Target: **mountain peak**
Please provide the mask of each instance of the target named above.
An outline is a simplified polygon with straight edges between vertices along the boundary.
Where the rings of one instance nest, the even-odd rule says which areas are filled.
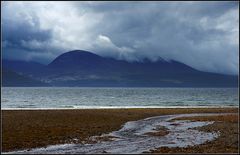
[[[80,50],[74,50],[64,53],[58,57],[67,55],[78,56],[98,56],[99,58],[99,55],[93,53],[88,51]]]
[[[100,56],[90,52],[81,50],[74,50],[62,54],[52,61],[48,66],[53,67],[68,67],[72,66],[72,67],[76,66],[89,65],[93,65],[95,61],[96,62],[102,61],[103,58]]]

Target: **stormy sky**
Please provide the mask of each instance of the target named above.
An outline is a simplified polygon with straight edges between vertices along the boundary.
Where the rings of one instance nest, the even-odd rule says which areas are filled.
[[[35,61],[46,64],[61,54],[68,51],[77,49],[90,51],[103,56],[113,57],[130,61],[140,61],[144,58],[148,58],[154,61],[161,57],[167,60],[177,60],[200,70],[205,71],[229,74],[238,74],[239,56],[239,11],[238,2],[2,2],[2,55],[4,59]]]

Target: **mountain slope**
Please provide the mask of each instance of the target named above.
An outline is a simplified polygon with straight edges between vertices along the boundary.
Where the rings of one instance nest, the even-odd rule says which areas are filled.
[[[47,66],[49,73],[47,77],[54,85],[69,86],[148,86],[155,87],[153,86],[162,87],[230,87],[237,86],[237,76],[225,75],[218,74],[214,73],[202,72],[192,68],[182,63],[175,61],[165,61],[161,59],[155,62],[150,62],[152,61],[146,59],[142,62],[130,62],[108,58],[102,57],[92,53],[85,51],[78,50],[65,53],[59,56],[54,60]]]

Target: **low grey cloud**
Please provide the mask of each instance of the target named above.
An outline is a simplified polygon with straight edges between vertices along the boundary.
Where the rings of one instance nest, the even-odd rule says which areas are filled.
[[[113,57],[130,61],[138,61],[144,58],[148,58],[154,61],[161,57],[167,60],[177,60],[200,70],[228,74],[238,74],[239,56],[239,13],[238,2],[3,2],[2,14],[3,48],[3,57],[10,59],[32,60],[44,63],[48,63],[59,55],[65,52],[76,49],[87,50],[103,56]]]

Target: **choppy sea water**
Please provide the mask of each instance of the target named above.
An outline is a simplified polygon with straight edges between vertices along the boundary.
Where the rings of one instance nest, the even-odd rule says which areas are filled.
[[[234,106],[238,106],[239,104],[238,88],[101,88],[97,87],[97,88],[92,87],[88,88],[78,87],[2,87],[2,93],[1,104],[2,108],[46,108],[121,108],[144,107],[154,108],[161,107],[200,107],[204,106],[217,107]]]

